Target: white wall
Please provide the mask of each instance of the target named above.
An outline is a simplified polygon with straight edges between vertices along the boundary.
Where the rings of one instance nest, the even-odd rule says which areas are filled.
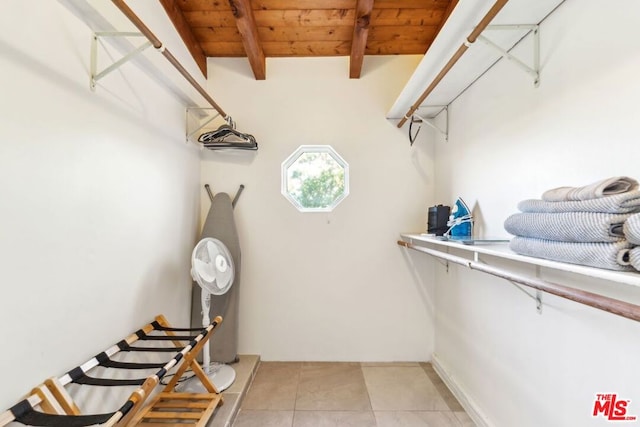
[[[479,236],[506,236],[502,221],[516,210],[517,201],[539,197],[544,190],[563,185],[584,185],[608,176],[627,175],[640,179],[638,134],[640,54],[636,41],[639,36],[640,3],[631,0],[616,2],[616,7],[603,7],[603,2],[567,0],[541,27],[541,55],[543,68],[540,88],[534,89],[530,77],[506,61],[502,61],[452,104],[450,142],[436,141],[436,201],[451,202],[460,195],[476,210]],[[640,416],[640,370],[638,366],[640,323],[546,295],[542,316],[535,313],[535,303],[505,281],[454,267],[448,271],[435,262],[437,281],[436,357],[490,426],[602,426],[610,423],[591,416],[596,393],[618,393],[620,398],[630,400],[629,415]],[[540,277],[640,303],[640,288],[542,269]],[[534,275],[535,269],[509,262],[492,260],[497,265]],[[517,50],[522,58],[531,58],[530,40]]]
[[[3,385],[0,391],[0,410],[7,408],[44,379],[72,369],[163,312],[173,323],[188,323],[190,304],[189,256],[198,230],[199,196],[199,151],[184,144],[184,107],[140,70],[128,64],[102,81],[94,94],[88,89],[90,30],[57,2],[25,2],[17,0],[2,2],[0,14],[0,208],[0,364],[3,368]]]
[[[402,252],[395,243],[401,231],[426,228],[426,208],[433,198],[433,148],[420,141],[411,149],[404,129],[400,131],[384,118],[386,111],[416,65],[420,57],[366,57],[361,80],[348,80],[348,58],[267,59],[267,81],[255,81],[245,59],[216,59],[209,62],[209,89],[238,123],[239,130],[255,134],[260,148],[255,156],[227,156],[212,152],[205,155],[202,167],[202,181],[211,185],[214,191],[234,194],[241,183],[247,186],[234,211],[243,250],[240,310],[240,352],[258,353],[266,360],[340,360],[359,361],[428,360],[433,348],[432,300],[422,279],[412,277]],[[301,144],[330,144],[350,165],[350,194],[332,213],[299,213],[280,193],[280,164]],[[427,277],[431,272],[419,258],[417,262]],[[210,204],[205,196],[202,203],[203,217]]]

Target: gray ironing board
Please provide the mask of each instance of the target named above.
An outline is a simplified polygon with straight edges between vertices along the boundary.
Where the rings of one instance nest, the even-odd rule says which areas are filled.
[[[201,235],[201,239],[208,237],[215,238],[221,241],[226,245],[232,256],[235,269],[235,277],[233,285],[225,295],[211,295],[211,302],[210,319],[218,315],[224,316],[222,324],[211,338],[210,352],[211,362],[232,363],[237,361],[238,325],[238,307],[241,264],[241,254],[238,236],[233,214],[233,206],[231,198],[225,193],[218,193],[213,198]],[[201,287],[194,281],[192,287],[192,298],[191,321],[192,328],[202,326],[201,301]]]

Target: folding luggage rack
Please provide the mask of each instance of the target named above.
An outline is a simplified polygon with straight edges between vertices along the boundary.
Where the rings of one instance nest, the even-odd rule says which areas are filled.
[[[152,425],[149,423],[166,423],[204,427],[218,406],[223,404],[222,395],[218,392],[196,360],[204,345],[223,320],[219,315],[207,328],[172,328],[163,316],[159,315],[155,320],[85,363],[69,371],[60,378],[51,378],[33,389],[27,397],[0,415],[0,427],[15,421],[30,426],[79,427],[94,425],[107,426],[123,426]],[[83,414],[65,387],[71,384],[105,387],[139,386],[119,409],[112,412],[96,414]],[[119,379],[99,378],[87,375],[90,371],[99,366],[108,369],[128,370],[160,368],[154,374],[138,379]],[[171,359],[162,363],[146,363],[115,360],[113,355],[125,352],[148,353],[172,353]],[[181,393],[176,391],[176,386],[189,368],[204,386],[208,393]],[[172,376],[171,380],[145,407],[144,405],[164,377]],[[132,346],[139,341],[152,341],[171,342],[168,347]],[[185,332],[198,331],[198,335],[177,335],[176,332]],[[166,375],[175,368],[175,372]]]

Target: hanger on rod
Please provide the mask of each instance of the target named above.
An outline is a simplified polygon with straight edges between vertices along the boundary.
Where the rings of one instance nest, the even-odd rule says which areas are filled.
[[[240,132],[235,129],[235,123],[229,115],[225,119],[228,123],[222,125],[215,130],[200,135],[198,141],[203,143],[204,147],[215,150],[218,149],[237,149],[256,150],[258,149],[258,145],[254,136],[252,135]]]
[[[111,0],[116,6],[138,29],[149,41],[180,73],[198,92],[225,120],[228,124],[220,126],[217,130],[200,135],[199,141],[206,147],[213,150],[220,149],[236,149],[257,150],[258,146],[255,138],[251,135],[242,133],[236,130],[234,122],[211,97],[207,92],[189,73],[135,13],[128,6],[125,0]]]

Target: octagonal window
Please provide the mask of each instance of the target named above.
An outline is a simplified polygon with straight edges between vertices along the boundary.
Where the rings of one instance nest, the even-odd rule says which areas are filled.
[[[325,145],[302,145],[282,163],[282,194],[299,210],[303,212],[325,212],[332,211],[349,193],[348,177],[348,164],[332,147]]]

